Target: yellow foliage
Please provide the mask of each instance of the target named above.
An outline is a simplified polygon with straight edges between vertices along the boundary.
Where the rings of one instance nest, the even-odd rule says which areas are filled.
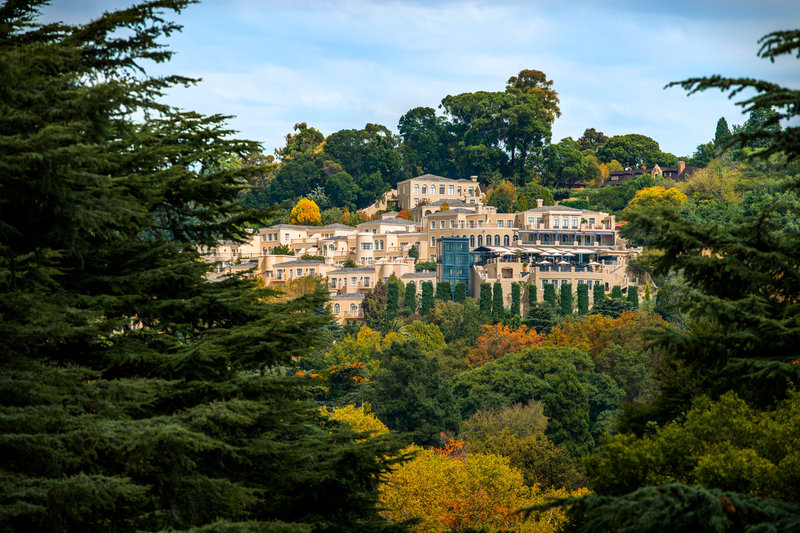
[[[643,188],[636,192],[635,196],[631,199],[627,206],[629,209],[644,208],[650,208],[658,206],[667,206],[676,207],[685,203],[687,198],[685,194],[676,188],[667,188],[660,186]]]
[[[559,509],[544,512],[525,521],[517,510],[542,503],[552,497],[563,497],[568,495],[566,491],[544,491],[525,485],[520,471],[510,466],[507,458],[491,454],[450,455],[446,450],[411,448],[405,452],[416,452],[415,457],[389,474],[380,487],[380,504],[386,509],[383,513],[390,521],[399,522],[414,518],[420,521],[410,529],[417,532],[434,533],[471,528],[492,531],[549,532],[558,530],[564,523],[564,513]]]
[[[355,432],[370,432],[373,436],[388,433],[389,429],[370,411],[369,405],[360,407],[352,405],[348,405],[343,407],[334,408],[329,411],[322,410],[332,419],[347,423]]]
[[[290,216],[290,223],[300,225],[321,225],[321,216],[319,208],[315,202],[306,198],[301,198],[291,211]]]
[[[344,365],[359,362],[365,364],[365,377],[370,380],[379,368],[379,362],[376,356],[378,352],[386,348],[393,342],[401,342],[405,340],[402,335],[391,331],[384,337],[380,332],[364,326],[354,335],[348,335],[338,341],[324,356],[325,365],[331,366]]]
[[[741,202],[741,196],[737,194],[736,189],[743,177],[740,166],[732,167],[714,159],[707,168],[698,170],[685,182],[678,185],[688,196],[695,196],[699,199],[704,199],[737,204]]]

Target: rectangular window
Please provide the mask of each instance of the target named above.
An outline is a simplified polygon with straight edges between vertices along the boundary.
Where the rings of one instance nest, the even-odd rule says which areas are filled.
[[[450,229],[454,229],[455,227],[455,220],[450,219],[449,224]]]
[[[283,274],[284,270],[282,269],[278,269],[276,279],[283,279]]]
[[[588,222],[591,228],[595,223],[595,219],[594,217],[590,217],[588,220]]]
[[[562,219],[562,227],[566,229],[567,227],[568,229],[568,223],[569,217],[565,216],[563,216]]]
[[[436,229],[436,222],[437,221],[433,220],[431,222],[431,229]]]
[[[459,197],[460,196],[462,195],[462,188],[460,185],[457,189],[457,193]]]
[[[261,234],[261,240],[262,242],[267,240],[267,234]]]
[[[372,243],[368,242],[363,242],[362,241],[361,246],[362,251],[368,251],[372,250]]]
[[[351,277],[350,279],[352,287],[357,285],[357,277]]]
[[[533,226],[535,222],[535,217],[528,217],[527,222],[527,223],[529,226]]]
[[[552,228],[557,229],[559,228],[559,220],[560,220],[558,216],[554,216],[552,219],[553,224]]]
[[[439,193],[440,195],[444,195],[445,193],[445,186],[446,185],[443,184],[439,185]]]
[[[347,284],[347,279],[348,278],[344,277],[342,279],[342,287],[347,287],[348,283]]]
[[[298,277],[302,276],[302,268],[298,268],[296,269],[297,271],[297,275]]]
[[[418,198],[414,198],[413,201],[413,207],[416,207],[419,203],[420,199]]]
[[[445,229],[445,222],[446,221],[442,220],[440,222],[440,229]]]
[[[499,228],[503,228],[504,226],[504,221],[502,220],[497,220],[497,227]]]
[[[315,275],[315,268],[309,268],[308,273],[311,276]]]
[[[470,220],[469,223],[469,228],[475,228],[475,222],[474,220]]]
[[[461,220],[459,224],[460,224],[460,229],[464,229],[465,227],[465,221],[463,220]]]
[[[468,191],[469,196],[474,196],[474,187],[470,187],[469,186]]]
[[[578,217],[571,217],[571,228],[573,229],[577,229],[578,227]]]
[[[451,184],[452,185],[448,185],[448,193],[451,197],[452,196],[455,194],[455,186]]]
[[[369,287],[370,285],[370,277],[364,277],[364,285],[365,287]]]
[[[483,227],[483,220],[479,220],[478,223],[478,227],[481,228]]]
[[[290,235],[289,233],[285,233],[285,240],[288,241],[290,240]]]
[[[337,282],[337,278],[330,278],[330,284],[331,288],[336,288]]]

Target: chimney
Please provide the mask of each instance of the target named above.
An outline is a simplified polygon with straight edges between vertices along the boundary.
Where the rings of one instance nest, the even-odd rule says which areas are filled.
[[[470,177],[471,181],[473,182],[477,182],[478,177],[477,175],[473,175],[471,176]]]
[[[536,198],[537,208],[539,208],[543,206],[543,199],[538,198],[537,200]]]
[[[681,161],[678,162],[678,175],[682,174],[685,168],[685,162],[681,160]]]

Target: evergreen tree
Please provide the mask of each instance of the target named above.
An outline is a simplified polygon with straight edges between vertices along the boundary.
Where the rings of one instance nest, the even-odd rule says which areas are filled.
[[[559,313],[564,316],[573,315],[573,305],[574,307],[572,288],[571,284],[567,283],[562,283],[560,289],[560,298]]]
[[[594,447],[594,441],[589,431],[589,401],[583,387],[573,374],[562,373],[557,376],[553,385],[553,391],[544,396],[543,401],[545,408],[545,415],[549,418],[546,433],[555,444],[563,444],[573,457],[584,455]]]
[[[649,301],[651,300],[651,296],[650,283],[648,280],[645,285],[645,289],[644,298],[645,301]]]
[[[511,287],[512,304],[511,309],[511,314],[514,316],[521,316],[521,288],[519,283],[513,283]]]
[[[433,290],[434,292],[433,282],[429,281],[422,281],[422,291],[420,309],[420,313],[427,316],[433,308],[434,300]]]
[[[606,297],[605,293],[605,289],[602,283],[595,283],[593,287],[593,305],[595,305]]]
[[[536,329],[540,333],[548,333],[555,324],[555,314],[553,308],[548,302],[543,301],[541,302],[536,302],[529,308],[529,312],[525,324]]]
[[[720,117],[717,123],[716,128],[714,139],[714,145],[719,147],[723,141],[731,135],[731,131],[725,117]]]
[[[386,316],[389,321],[397,317],[399,309],[399,303],[400,283],[390,281],[387,284]]]
[[[404,308],[409,314],[413,314],[417,308],[417,292],[416,283],[413,281],[409,281],[405,287],[405,293],[403,303]]]
[[[492,288],[491,284],[487,283],[480,283],[479,307],[481,312],[487,318],[491,316],[492,302]]]
[[[454,296],[453,301],[461,303],[465,301],[467,297],[467,284],[464,282],[457,282],[455,286],[454,292]]]
[[[528,296],[529,310],[537,301],[537,288],[534,282],[527,285],[528,291]]]
[[[639,308],[638,286],[634,285],[629,285],[628,288],[627,301],[631,303],[634,309]]]
[[[556,301],[556,290],[554,284],[544,284],[543,298],[544,302],[550,305],[554,312],[557,308]]]
[[[611,290],[610,297],[613,299],[622,299],[623,297],[622,293],[621,286],[617,285],[614,285]]]
[[[258,144],[232,139],[222,117],[178,111],[157,101],[172,86],[192,81],[177,77],[150,78],[142,71],[148,61],[165,62],[171,54],[157,41],[180,27],[165,20],[164,11],[182,11],[188,1],[162,0],[103,15],[87,25],[35,24],[41,2],[22,0],[0,5],[0,232],[0,467],[2,478],[0,529],[7,531],[106,531],[201,530],[254,531],[267,529],[361,531],[385,527],[376,509],[377,482],[398,449],[381,438],[367,441],[322,415],[311,400],[313,389],[306,382],[271,371],[321,344],[326,295],[320,291],[275,304],[276,292],[259,288],[253,279],[232,277],[216,283],[207,282],[208,265],[197,250],[224,240],[246,240],[245,225],[257,223],[262,215],[244,208],[238,199],[258,167],[231,167],[221,162],[257,151]]]
[[[452,301],[452,284],[447,281],[441,281],[437,284],[436,291],[436,299],[446,301]]]
[[[584,315],[588,314],[589,307],[588,306],[589,302],[588,293],[588,284],[582,283],[577,285],[577,297],[578,315]]]
[[[505,316],[505,312],[503,290],[501,282],[495,282],[493,286],[492,295],[492,316],[495,321],[501,321]]]
[[[425,355],[415,341],[404,342],[394,342],[380,354],[381,368],[373,384],[367,391],[367,397],[375,408],[375,412],[379,419],[391,429],[398,431],[411,433],[416,444],[426,446],[440,444],[440,433],[445,432],[457,432],[459,428],[459,419],[450,386],[441,376],[438,360],[434,357]]]

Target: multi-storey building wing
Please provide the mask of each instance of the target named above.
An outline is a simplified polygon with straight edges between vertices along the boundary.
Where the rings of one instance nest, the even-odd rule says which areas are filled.
[[[420,176],[402,181],[397,184],[397,193],[398,203],[401,209],[410,210],[421,204],[430,204],[439,201],[460,201],[470,204],[481,204],[484,195],[477,181],[477,176],[473,176],[469,179],[451,179],[430,174]]]

